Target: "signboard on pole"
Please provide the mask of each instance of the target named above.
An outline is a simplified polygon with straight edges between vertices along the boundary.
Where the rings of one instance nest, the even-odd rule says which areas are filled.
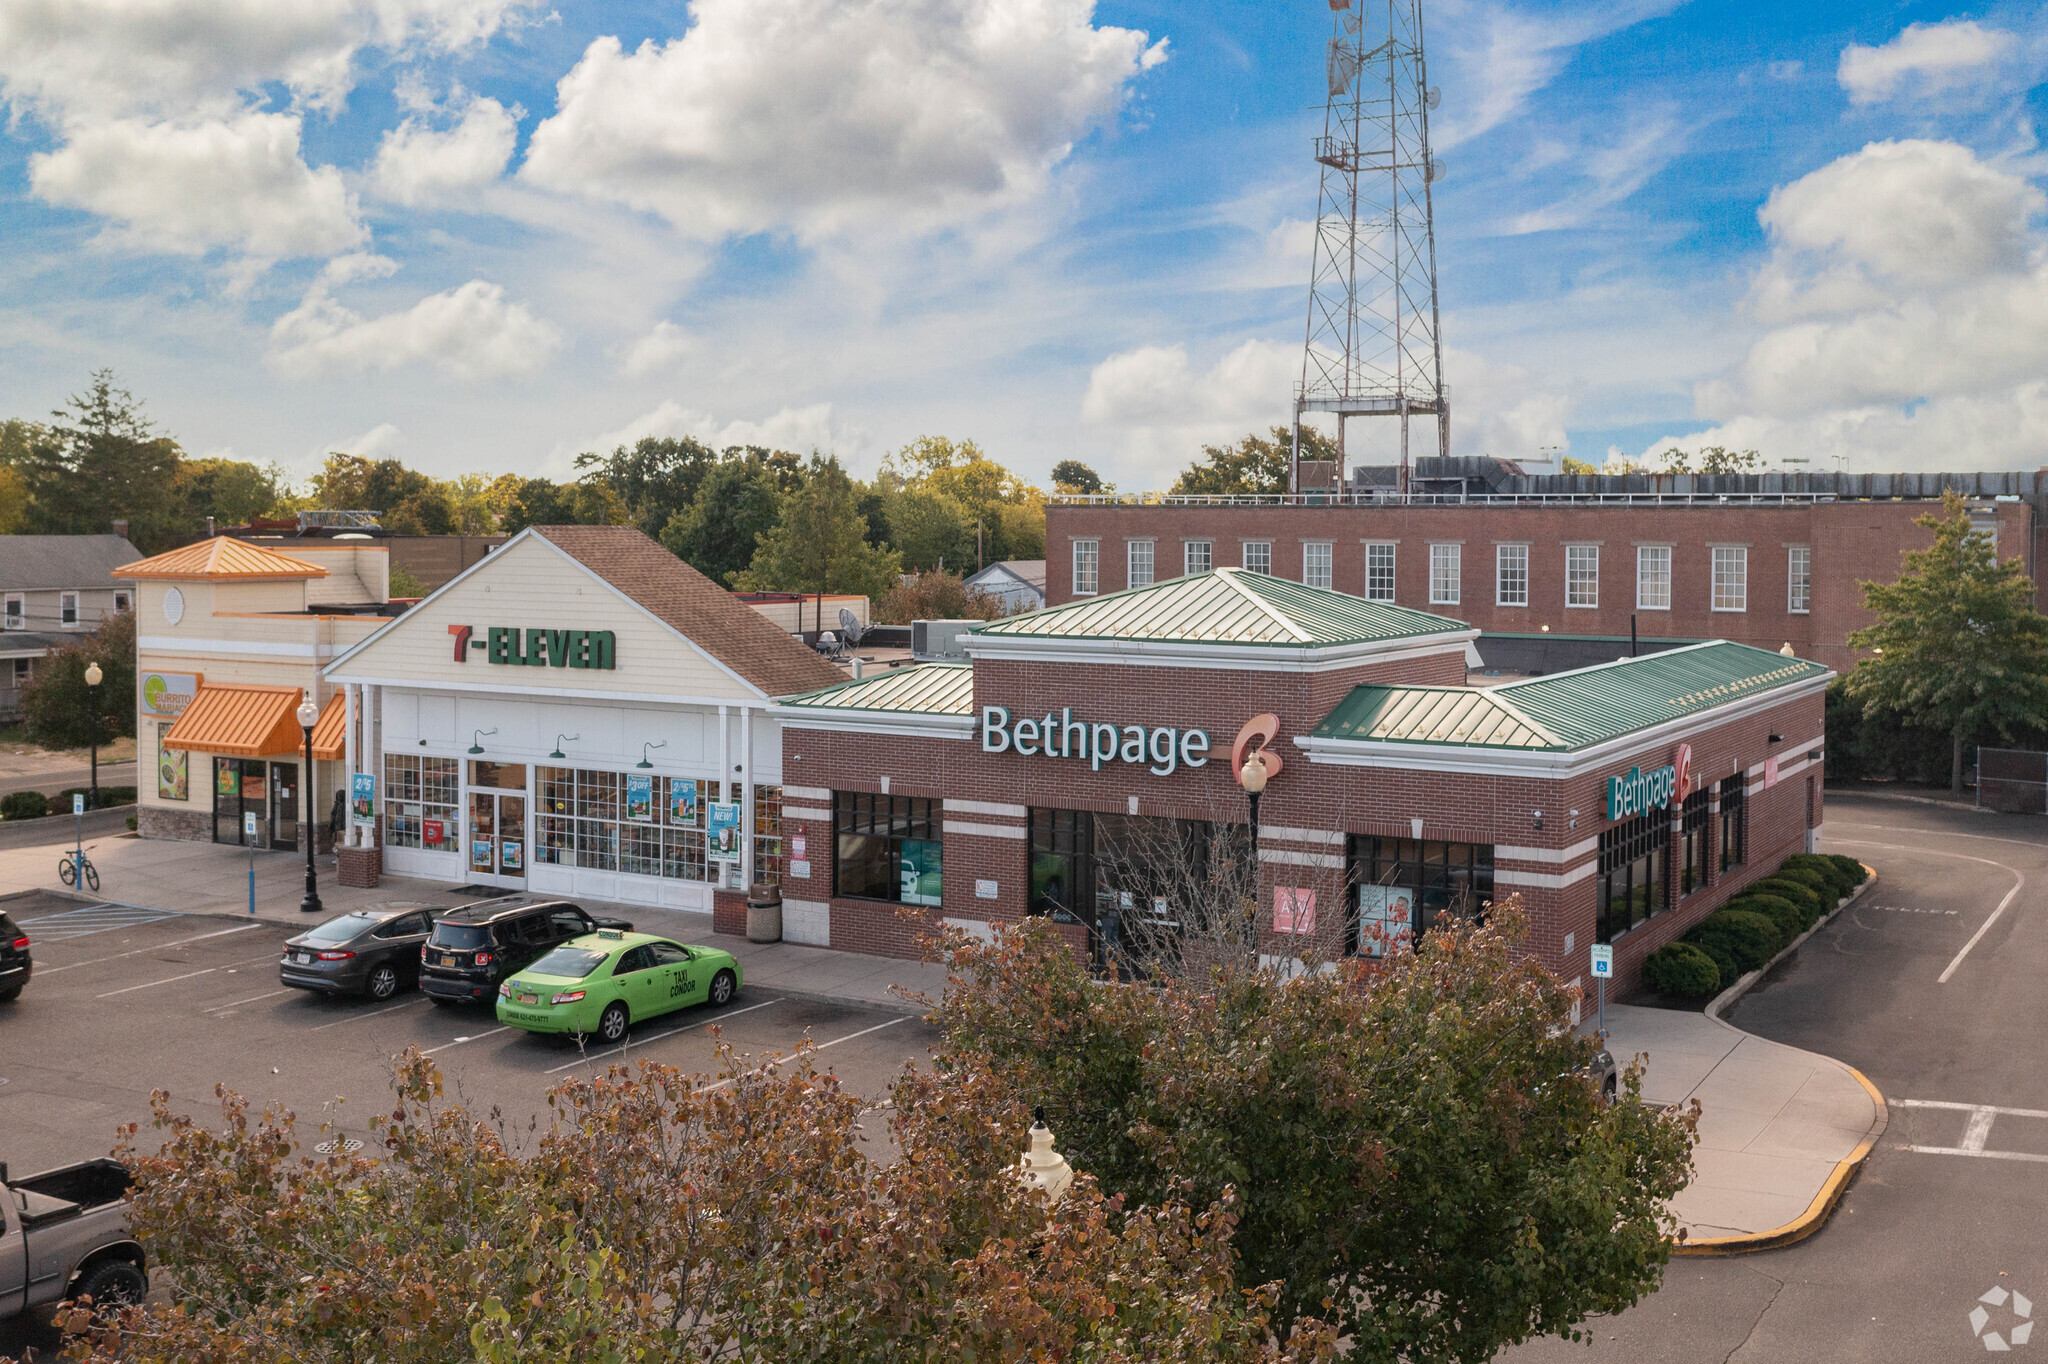
[[[245,843],[253,845],[258,836],[259,828],[259,818],[257,813],[253,811],[245,811],[243,818],[243,832]]]
[[[72,814],[77,815],[83,815],[85,798],[83,793],[72,793]]]
[[[1590,947],[1591,975],[1597,979],[1608,979],[1613,977],[1613,949],[1611,945],[1600,944]]]

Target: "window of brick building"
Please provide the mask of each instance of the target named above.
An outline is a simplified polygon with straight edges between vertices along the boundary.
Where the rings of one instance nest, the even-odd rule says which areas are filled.
[[[1720,545],[1712,547],[1712,610],[1718,612],[1746,612],[1747,580],[1747,547]]]
[[[1638,610],[1671,610],[1671,566],[1672,548],[1667,545],[1643,545],[1637,547],[1637,580],[1636,603]]]
[[[1395,601],[1396,575],[1396,546],[1391,543],[1374,543],[1365,545],[1366,560],[1365,596],[1370,600],[1384,602]]]
[[[1184,573],[1188,575],[1210,572],[1214,568],[1213,555],[1213,542],[1208,540],[1188,540],[1184,542]]]
[[[1788,551],[1788,579],[1787,608],[1789,613],[1800,614],[1811,613],[1811,550],[1809,546],[1789,546]]]
[[[1072,544],[1073,560],[1073,591],[1075,595],[1093,595],[1099,592],[1099,539],[1076,539]]]
[[[1272,565],[1272,545],[1270,541],[1244,541],[1242,547],[1242,565],[1245,570],[1263,574],[1270,574]]]
[[[1430,605],[1459,605],[1461,598],[1461,558],[1462,546],[1458,544],[1431,544],[1430,549]]]
[[[1665,908],[1664,873],[1668,848],[1669,813],[1659,808],[1632,820],[1612,826],[1601,834],[1596,909],[1596,933],[1598,942],[1607,942]]]
[[[1333,546],[1331,542],[1304,542],[1302,580],[1305,585],[1327,589],[1333,587]]]
[[[1595,545],[1567,545],[1566,550],[1566,607],[1571,608],[1597,608],[1599,601],[1599,547]]]
[[[1709,854],[1707,838],[1710,793],[1704,787],[1689,794],[1683,804],[1681,822],[1682,861],[1680,871],[1680,896],[1688,895],[1706,886]]]
[[[834,793],[835,895],[925,905],[940,904],[941,856],[941,824],[938,800],[855,792]]]
[[[1347,838],[1347,877],[1351,886],[1352,918],[1347,927],[1347,954],[1379,955],[1425,933],[1443,913],[1469,918],[1479,917],[1494,898],[1494,846],[1356,835]]]
[[[1720,811],[1721,817],[1720,864],[1723,871],[1746,863],[1747,837],[1746,777],[1738,773],[1720,783]]]
[[[1528,606],[1529,568],[1529,547],[1525,544],[1501,544],[1496,547],[1497,569],[1496,606]]]
[[[1155,569],[1154,542],[1150,540],[1132,540],[1127,543],[1127,587],[1147,586],[1155,582]]]

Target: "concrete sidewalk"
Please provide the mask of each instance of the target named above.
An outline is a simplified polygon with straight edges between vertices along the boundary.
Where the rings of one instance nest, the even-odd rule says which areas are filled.
[[[1704,1013],[1609,1005],[1609,1050],[1624,1067],[1638,1052],[1647,1056],[1642,1092],[1644,1101],[1673,1106],[1698,1099],[1702,1108],[1693,1180],[1670,1205],[1686,1235],[1680,1253],[1732,1253],[1789,1244],[1816,1231],[1886,1124],[1883,1099],[1856,1070],[1827,1057],[1756,1037]]]
[[[946,979],[942,965],[852,954],[788,943],[761,944],[712,932],[711,915],[637,905],[621,905],[575,897],[590,912],[627,918],[644,930],[730,951],[741,961],[746,986],[917,1015],[926,1011],[903,992],[938,1000]],[[86,847],[102,881],[98,896],[89,898],[196,914],[248,916],[250,855],[247,850],[212,844],[140,839],[124,831],[86,834]],[[316,859],[318,890],[326,913],[320,916],[301,914],[305,871],[303,854],[258,851],[254,856],[256,918],[272,922],[310,925],[359,907],[399,903],[446,908],[491,895],[441,883],[385,875],[375,890],[350,889],[338,885],[331,856]],[[0,895],[34,888],[70,894],[57,878],[58,859],[71,847],[68,817],[59,842],[0,848]]]

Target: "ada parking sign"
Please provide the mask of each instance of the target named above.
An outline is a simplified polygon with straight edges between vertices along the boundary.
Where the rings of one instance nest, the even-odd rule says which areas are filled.
[[[245,840],[252,842],[258,837],[258,815],[252,811],[244,812],[244,824],[243,831]]]
[[[1590,949],[1591,975],[1597,979],[1613,978],[1613,949],[1611,945],[1593,945]]]

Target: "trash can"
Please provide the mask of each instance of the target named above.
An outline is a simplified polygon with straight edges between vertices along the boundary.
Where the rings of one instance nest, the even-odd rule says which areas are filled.
[[[751,943],[768,943],[780,941],[782,937],[782,895],[778,886],[757,882],[748,892],[746,935]]]

